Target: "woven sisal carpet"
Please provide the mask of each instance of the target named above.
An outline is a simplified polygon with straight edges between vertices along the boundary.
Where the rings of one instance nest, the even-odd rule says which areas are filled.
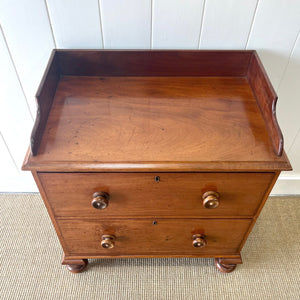
[[[60,245],[39,194],[0,194],[1,222],[1,258],[0,299],[121,299],[162,299],[291,299],[295,300],[300,298],[300,197],[275,197],[269,199],[242,252],[244,264],[238,266],[234,272],[229,274],[222,274],[215,267],[212,259],[137,259],[91,260],[86,272],[79,274],[71,274],[65,267],[60,265],[62,253]]]

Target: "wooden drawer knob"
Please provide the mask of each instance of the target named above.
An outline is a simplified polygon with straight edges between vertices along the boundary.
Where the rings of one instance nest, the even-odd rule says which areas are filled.
[[[201,248],[205,246],[206,246],[207,242],[205,238],[205,235],[201,234],[194,234],[192,237],[192,245],[196,248]]]
[[[91,203],[94,208],[99,209],[103,209],[107,208],[107,207],[109,203],[109,194],[105,192],[97,192],[93,194],[93,199]]]
[[[202,197],[203,201],[203,206],[208,209],[218,208],[216,207],[218,207],[220,203],[219,202],[219,197],[220,197],[219,193],[213,191],[209,191],[205,193],[204,193]]]
[[[115,239],[117,238],[113,235],[102,235],[102,237],[101,246],[106,249],[110,249],[114,248],[115,244]]]

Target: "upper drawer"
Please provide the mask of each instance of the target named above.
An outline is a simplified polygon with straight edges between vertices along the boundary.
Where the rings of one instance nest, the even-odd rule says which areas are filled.
[[[49,202],[56,217],[89,217],[98,218],[115,216],[120,217],[169,216],[191,217],[238,216],[251,216],[255,214],[262,199],[273,179],[275,173],[38,173]],[[109,194],[108,206],[104,209],[96,209],[91,204],[94,192],[105,192]],[[209,191],[219,192],[219,206],[212,209],[204,208],[203,203],[203,194]]]

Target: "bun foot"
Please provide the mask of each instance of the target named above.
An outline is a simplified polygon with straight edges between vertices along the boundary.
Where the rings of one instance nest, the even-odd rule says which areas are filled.
[[[225,273],[229,273],[235,270],[237,264],[241,264],[242,262],[241,257],[237,257],[239,258],[215,258],[215,265],[220,272]]]
[[[219,258],[215,258],[215,264],[219,271],[223,272],[224,273],[228,273],[232,272],[236,268],[236,264],[231,264],[229,265],[220,263]]]
[[[63,257],[62,264],[67,266],[67,268],[70,272],[75,273],[79,273],[83,271],[86,267],[88,264],[88,259],[66,259],[64,255]]]
[[[69,271],[73,273],[79,273],[83,271],[86,267],[88,265],[88,261],[87,259],[83,259],[83,264],[67,264],[66,266]]]

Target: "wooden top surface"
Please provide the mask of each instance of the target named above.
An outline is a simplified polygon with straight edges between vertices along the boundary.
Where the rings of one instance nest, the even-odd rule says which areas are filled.
[[[262,117],[251,89],[245,77],[89,77],[65,76],[60,80],[37,156],[28,158],[28,163],[32,166],[51,164],[61,164],[75,163],[83,168],[93,165],[96,170],[105,164],[142,164],[161,163],[197,165],[199,169],[210,169],[209,165],[218,164],[220,170],[230,164],[232,169],[247,168],[258,169],[287,168],[287,157],[276,157]]]

